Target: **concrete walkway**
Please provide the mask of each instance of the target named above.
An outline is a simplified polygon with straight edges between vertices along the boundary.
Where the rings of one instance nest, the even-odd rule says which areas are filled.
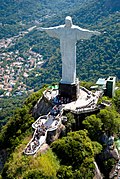
[[[53,131],[57,129],[61,124],[62,117],[60,113],[61,111],[59,109],[59,105],[57,108],[55,105],[48,115],[40,116],[32,125],[32,126],[35,130],[35,131],[32,138],[24,150],[24,154],[29,155],[34,155],[46,141],[47,136],[47,132],[49,131]]]

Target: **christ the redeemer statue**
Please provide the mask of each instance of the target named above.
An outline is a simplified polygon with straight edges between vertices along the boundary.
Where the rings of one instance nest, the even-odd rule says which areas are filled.
[[[87,30],[88,29],[79,28],[81,27],[72,24],[72,18],[69,16],[68,15],[65,19],[65,24],[63,25],[53,27],[45,28],[41,28],[43,27],[38,28],[39,30],[44,31],[50,36],[53,37],[60,39],[60,48],[62,59],[62,78],[61,83],[66,84],[75,84],[76,78],[76,42],[81,39],[91,39],[89,38],[93,35],[100,35],[100,32]]]

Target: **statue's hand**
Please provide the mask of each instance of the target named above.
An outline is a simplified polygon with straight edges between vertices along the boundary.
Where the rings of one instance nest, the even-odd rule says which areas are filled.
[[[100,35],[101,33],[97,31],[94,31],[94,35]]]

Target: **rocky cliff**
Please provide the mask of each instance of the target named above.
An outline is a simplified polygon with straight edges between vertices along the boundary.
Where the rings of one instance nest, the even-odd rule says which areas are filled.
[[[37,118],[41,115],[46,114],[51,110],[53,106],[51,102],[43,95],[38,101],[36,105],[34,107],[32,113],[34,118]]]

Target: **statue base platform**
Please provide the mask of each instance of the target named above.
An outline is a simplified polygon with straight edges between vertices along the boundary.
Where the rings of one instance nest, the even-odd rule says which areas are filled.
[[[79,81],[77,81],[76,84],[69,84],[59,83],[59,96],[62,97],[63,97],[64,101],[74,101],[78,99],[79,95]]]

